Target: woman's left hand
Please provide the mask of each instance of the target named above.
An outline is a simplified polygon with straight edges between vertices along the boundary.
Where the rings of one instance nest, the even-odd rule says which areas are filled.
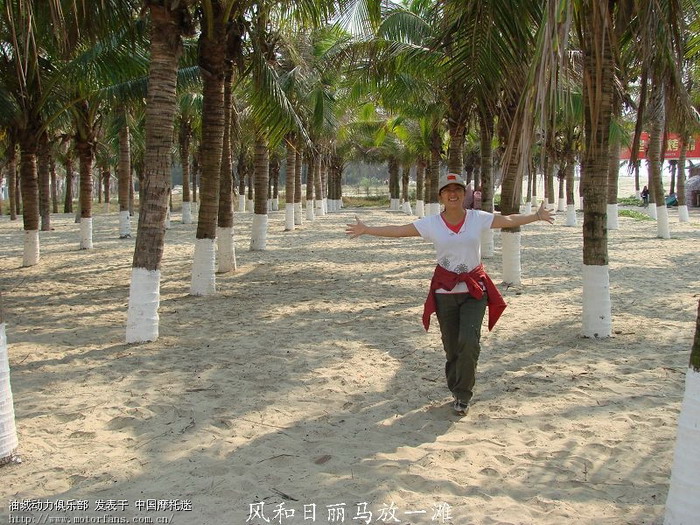
[[[553,223],[556,215],[554,211],[550,210],[545,207],[545,201],[542,201],[540,206],[536,213],[538,220],[542,220],[547,222],[551,224]]]

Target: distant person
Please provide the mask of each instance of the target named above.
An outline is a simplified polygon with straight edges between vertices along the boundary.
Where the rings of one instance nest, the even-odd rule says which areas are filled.
[[[648,207],[649,201],[649,195],[650,193],[648,187],[645,185],[642,190],[641,195],[643,202],[643,206],[644,208]]]
[[[474,201],[473,208],[479,211],[482,207],[482,193],[480,189],[480,187],[477,187],[473,195]]]
[[[490,228],[511,228],[542,220],[552,224],[555,215],[542,205],[535,213],[503,216],[479,210],[467,209],[463,207],[467,185],[460,175],[449,173],[440,178],[438,189],[439,199],[444,206],[444,211],[438,215],[427,216],[412,223],[399,226],[367,226],[356,217],[356,223],[348,224],[345,232],[353,239],[364,234],[382,237],[403,237],[420,236],[434,244],[438,263],[434,271],[423,312],[423,326],[428,330],[431,313],[436,312],[446,356],[445,370],[448,387],[454,397],[453,408],[460,415],[466,415],[473,393],[477,363],[480,352],[481,327],[487,304],[489,308],[488,329],[492,329],[506,305],[497,288],[487,274],[480,260],[481,232]]]

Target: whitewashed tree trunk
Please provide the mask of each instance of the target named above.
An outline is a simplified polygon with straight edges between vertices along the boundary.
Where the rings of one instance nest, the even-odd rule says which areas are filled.
[[[159,316],[158,311],[160,299],[160,271],[156,270],[150,271],[144,268],[132,268],[129,296],[129,301],[126,332],[126,343],[135,343],[158,340],[159,335]]]
[[[524,204],[522,213],[525,214],[531,214],[533,209],[534,203],[530,201],[528,201],[528,202]]]
[[[272,211],[279,211],[279,199],[280,198],[276,197],[272,199]]]
[[[27,267],[37,265],[40,259],[40,255],[39,230],[24,230],[23,260],[22,266]]]
[[[559,198],[558,200],[557,211],[560,212],[566,211],[566,199],[564,198]]]
[[[254,213],[254,201],[253,199],[249,199],[248,201],[247,199],[246,211],[248,211],[250,213]]]
[[[9,358],[6,335],[6,327],[5,323],[0,323],[0,461],[12,456],[18,445],[18,439],[16,429],[13,399],[10,381],[10,377]]]
[[[192,211],[191,202],[183,202],[182,207],[182,223],[185,224],[192,224]]]
[[[483,230],[481,237],[481,254],[482,258],[490,258],[494,257],[495,253],[494,238],[494,229]]]
[[[670,239],[671,237],[670,232],[668,210],[665,204],[656,207],[657,211],[657,237],[665,239]]]
[[[391,198],[390,201],[390,211],[398,211],[400,208],[399,199]]]
[[[306,219],[310,221],[314,221],[315,220],[314,207],[314,201],[307,201],[306,208]]]
[[[440,203],[431,203],[428,205],[430,209],[429,214],[430,215],[438,215],[442,212]]]
[[[657,218],[657,207],[654,205],[650,204],[647,208],[647,213],[652,219],[656,220]]]
[[[686,371],[685,390],[678,422],[678,428],[669,490],[667,498],[664,525],[690,525],[698,523],[700,515],[700,452],[700,372],[690,368]]]
[[[190,294],[197,296],[204,296],[216,293],[216,281],[215,270],[216,266],[215,239],[195,239],[195,245]]]
[[[424,217],[425,215],[425,208],[424,201],[422,200],[417,200],[416,203],[416,215],[420,218]]]
[[[225,228],[217,227],[217,246],[218,268],[218,273],[224,273],[237,270],[233,227],[229,227]]]
[[[582,336],[590,338],[606,338],[612,336],[611,302],[609,280],[609,265],[583,265],[583,325]]]
[[[402,209],[404,213],[408,215],[412,215],[412,210],[411,206],[410,201],[405,201],[402,206]]]
[[[285,231],[295,231],[295,207],[294,203],[285,203]]]
[[[92,249],[93,247],[92,232],[93,234],[93,220],[90,216],[90,218],[81,218],[80,223],[80,249]]]
[[[618,206],[615,202],[615,204],[607,204],[607,230],[616,230],[619,228],[618,213]]]
[[[297,225],[303,225],[303,214],[302,203],[298,202],[300,203],[294,203],[294,224]]]
[[[128,210],[124,211],[120,211],[119,220],[119,235],[121,239],[129,238],[131,237],[131,233],[130,214]]]
[[[267,228],[268,222],[268,215],[254,214],[251,230],[251,236],[250,251],[261,251],[266,249]]]
[[[572,227],[577,226],[576,208],[574,204],[570,204],[572,205],[567,205],[567,216],[565,226]]]
[[[689,222],[689,215],[688,206],[686,205],[682,205],[678,206],[678,212],[679,222]]]
[[[315,212],[317,216],[323,216],[324,214],[323,199],[319,199],[314,201],[315,207]]]
[[[246,210],[246,196],[244,195],[239,195],[238,198],[238,208],[239,212],[245,212]]]
[[[501,235],[502,253],[502,274],[503,282],[511,285],[518,286],[521,284],[521,255],[520,251],[521,241],[521,232],[516,233],[503,231]]]

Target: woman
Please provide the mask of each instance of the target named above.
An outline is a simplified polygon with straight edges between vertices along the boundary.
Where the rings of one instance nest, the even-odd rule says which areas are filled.
[[[472,397],[480,345],[481,326],[487,304],[489,308],[489,330],[491,330],[505,307],[505,303],[480,262],[481,232],[490,228],[511,228],[542,220],[552,224],[555,215],[544,207],[544,201],[536,213],[501,216],[475,209],[464,210],[463,203],[465,198],[466,182],[458,175],[450,173],[439,178],[439,200],[444,207],[442,214],[425,217],[412,223],[399,226],[367,226],[356,217],[356,223],[347,225],[346,233],[352,238],[362,235],[385,237],[404,237],[419,236],[434,243],[437,254],[437,264],[431,283],[429,294],[424,306],[423,322],[427,331],[431,313],[436,311],[446,357],[445,372],[448,386],[454,397],[453,409],[460,415],[466,415]]]

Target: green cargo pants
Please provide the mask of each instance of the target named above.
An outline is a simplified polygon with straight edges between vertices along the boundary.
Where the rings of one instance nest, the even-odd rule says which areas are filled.
[[[486,292],[481,299],[477,299],[467,293],[444,294],[436,292],[437,316],[440,327],[446,358],[445,373],[449,390],[453,393],[456,398],[465,403],[469,402],[473,394],[477,364],[480,352],[480,343],[481,327],[487,304]]]

